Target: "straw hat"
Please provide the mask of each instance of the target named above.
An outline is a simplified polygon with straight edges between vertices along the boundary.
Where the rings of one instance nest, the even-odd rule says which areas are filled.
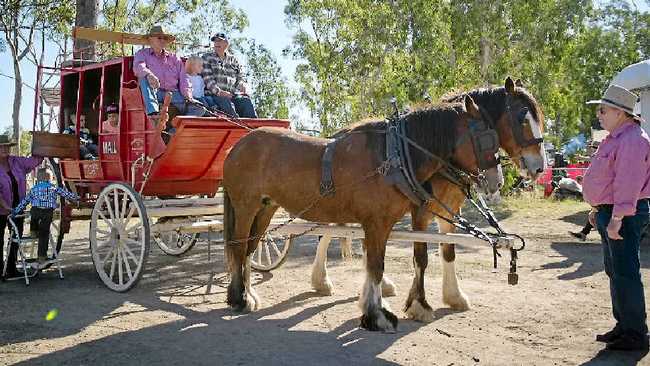
[[[146,35],[147,38],[152,37],[156,37],[161,36],[166,38],[170,41],[174,41],[176,37],[170,34],[166,33],[162,26],[158,25],[155,25],[151,27],[149,31]]]
[[[639,121],[643,121],[641,116],[634,112],[635,103],[639,101],[639,97],[625,88],[617,85],[610,85],[605,92],[601,99],[588,101],[587,104],[602,104],[624,111]]]
[[[13,146],[17,144],[15,140],[11,139],[9,135],[7,134],[1,134],[0,137],[0,146]]]

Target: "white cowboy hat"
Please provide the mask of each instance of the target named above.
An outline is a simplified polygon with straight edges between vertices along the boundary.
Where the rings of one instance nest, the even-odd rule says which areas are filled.
[[[610,85],[605,92],[601,99],[588,101],[587,104],[603,104],[623,111],[629,114],[635,119],[639,121],[643,121],[640,115],[634,112],[634,106],[639,101],[639,97],[625,88],[617,85]]]

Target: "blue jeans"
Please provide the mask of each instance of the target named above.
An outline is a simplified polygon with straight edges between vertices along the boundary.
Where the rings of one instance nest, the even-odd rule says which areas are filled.
[[[144,105],[147,115],[153,114],[159,112],[159,103],[163,103],[164,96],[166,91],[161,89],[153,89],[150,85],[146,77],[144,77],[139,80],[140,89],[143,97]],[[205,112],[204,109],[198,106],[186,103],[184,98],[178,90],[171,90],[172,95],[171,104],[175,106],[182,115],[203,116]]]
[[[206,95],[205,97],[210,107],[215,107],[221,111],[233,117],[252,118],[257,118],[256,112],[251,100],[248,96],[236,96],[232,98],[223,97],[212,95]]]
[[[648,332],[646,320],[644,289],[641,279],[639,254],[640,250],[640,238],[649,221],[649,205],[648,200],[638,200],[637,209],[635,216],[628,216],[623,219],[622,227],[619,233],[624,239],[616,240],[609,239],[606,231],[612,215],[611,206],[599,209],[596,218],[596,226],[601,236],[603,247],[605,271],[610,280],[610,290],[613,314],[617,322],[616,328],[620,331],[641,336]]]

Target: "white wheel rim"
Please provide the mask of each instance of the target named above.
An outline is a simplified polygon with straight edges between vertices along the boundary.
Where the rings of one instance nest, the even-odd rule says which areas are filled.
[[[163,252],[173,255],[179,255],[188,250],[188,247],[192,246],[198,238],[198,234],[182,233],[175,231],[170,231],[168,232],[158,233],[154,235],[154,239]]]
[[[138,278],[142,269],[147,247],[146,242],[146,233],[148,225],[144,220],[146,219],[134,194],[119,184],[112,184],[103,190],[98,198],[92,213],[90,235],[91,251],[96,270],[102,281],[111,289],[117,291],[124,291],[130,288]]]
[[[250,257],[251,265],[254,269],[261,270],[270,270],[278,266],[286,256],[290,247],[289,243],[289,239],[276,237],[271,234],[266,233],[260,240],[257,247]]]

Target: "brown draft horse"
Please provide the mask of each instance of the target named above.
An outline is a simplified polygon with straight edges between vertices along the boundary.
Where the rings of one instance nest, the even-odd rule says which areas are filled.
[[[236,311],[251,311],[260,307],[260,299],[253,289],[250,280],[250,254],[256,249],[260,234],[265,232],[275,212],[280,206],[293,215],[310,221],[337,223],[361,223],[366,237],[363,242],[367,274],[359,302],[363,314],[361,320],[362,326],[370,330],[395,331],[398,318],[384,306],[380,286],[384,269],[385,244],[393,226],[410,209],[410,201],[378,172],[383,164],[387,125],[384,120],[360,124],[338,139],[334,154],[332,171],[336,190],[331,196],[320,197],[321,160],[326,146],[330,140],[302,135],[289,130],[276,128],[258,128],[242,138],[233,148],[224,162],[224,237],[231,281],[228,288],[227,302]],[[407,137],[431,153],[453,164],[466,172],[474,174],[479,171],[471,140],[463,137],[469,132],[470,119],[482,120],[481,114],[471,97],[466,96],[463,103],[446,104],[412,112],[404,116]],[[444,166],[440,162],[412,148],[411,157],[418,182],[425,182]]]
[[[466,93],[452,95],[444,99],[448,102],[461,100],[466,94],[472,97],[487,117],[491,128],[496,129],[499,136],[500,147],[505,150],[519,169],[520,174],[534,180],[542,173],[545,166],[545,153],[541,140],[544,118],[542,110],[533,96],[524,88],[519,79],[516,83],[508,76],[504,87],[474,90]],[[424,288],[424,273],[428,264],[427,243],[417,242],[414,245],[414,261],[415,276],[404,309],[408,317],[415,320],[428,322],[433,320],[433,312],[426,300]],[[470,305],[467,297],[459,287],[455,269],[455,244],[440,243],[440,248],[442,267],[442,299],[444,303],[457,310],[467,310]],[[461,189],[440,175],[436,173],[429,181],[433,193],[454,213],[459,213],[466,198]],[[327,248],[319,244],[312,274],[312,285],[316,291],[327,295],[331,294],[332,284],[327,274],[326,265]],[[413,230],[426,230],[435,214],[450,218],[450,214],[440,205],[432,202],[428,207],[419,208],[415,206],[411,206],[412,226]],[[383,296],[395,296],[395,286],[385,275],[382,281]],[[455,228],[443,219],[436,218],[441,233],[453,233]]]

